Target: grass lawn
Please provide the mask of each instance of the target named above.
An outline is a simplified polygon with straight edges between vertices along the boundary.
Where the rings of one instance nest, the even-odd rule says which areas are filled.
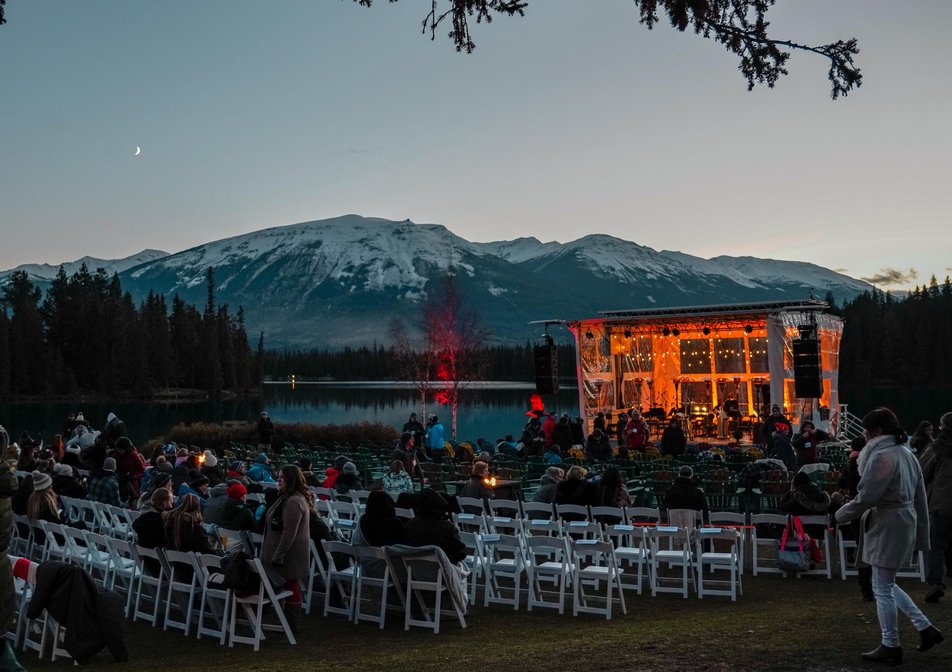
[[[471,608],[463,631],[455,620],[444,620],[439,636],[419,629],[404,632],[401,615],[393,614],[383,632],[369,624],[355,626],[338,617],[305,616],[299,645],[292,647],[276,633],[255,654],[249,646],[221,647],[211,641],[158,630],[143,624],[128,625],[127,636],[132,662],[121,668],[141,670],[207,671],[276,670],[288,672],[321,670],[411,672],[466,670],[473,666],[494,672],[573,671],[713,670],[828,671],[878,669],[861,661],[857,655],[878,645],[879,635],[874,603],[862,602],[854,581],[783,578],[776,576],[744,577],[744,595],[734,604],[727,598],[685,599],[670,595],[655,597],[627,594],[628,615],[606,620],[596,616],[559,616],[555,610],[517,611],[501,606]],[[902,670],[952,670],[952,639],[923,655],[915,650],[919,637],[907,620],[901,620],[901,634],[906,655]],[[940,629],[952,635],[952,604],[924,605],[925,584],[907,581],[902,583]],[[20,653],[21,662],[30,670],[68,669],[71,663],[38,661],[34,654]],[[92,663],[98,668],[114,666],[105,651]]]

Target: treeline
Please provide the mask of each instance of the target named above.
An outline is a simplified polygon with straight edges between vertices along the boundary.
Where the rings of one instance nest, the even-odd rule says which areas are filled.
[[[840,373],[841,389],[855,389],[866,386],[895,386],[911,389],[927,387],[948,389],[952,384],[952,283],[948,277],[941,286],[934,276],[927,286],[918,287],[904,298],[899,299],[879,291],[864,293],[835,311],[844,318],[845,324],[840,357]]]
[[[44,297],[25,272],[14,273],[0,295],[0,397],[37,397],[74,396],[88,393],[115,396],[148,397],[161,390],[179,388],[204,390],[214,396],[226,391],[248,391],[260,383],[260,356],[252,353],[245,330],[243,310],[232,316],[227,305],[215,306],[212,269],[207,272],[208,300],[203,312],[174,296],[170,312],[163,297],[152,293],[137,307],[128,292],[123,293],[118,275],[108,276],[102,268],[92,274],[85,265],[69,278],[62,267]]]
[[[375,344],[371,347],[347,348],[339,351],[297,350],[264,352],[262,366],[265,376],[275,379],[285,379],[293,374],[299,378],[314,379],[329,377],[338,380],[395,380],[399,378],[397,362],[393,348]],[[528,342],[521,346],[494,346],[483,349],[485,360],[484,376],[486,380],[514,381],[530,381],[534,379],[533,344]],[[562,377],[574,378],[575,372],[574,345],[559,345],[558,349],[559,367]]]

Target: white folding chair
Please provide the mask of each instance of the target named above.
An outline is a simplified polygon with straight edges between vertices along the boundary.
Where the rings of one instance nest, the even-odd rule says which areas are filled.
[[[347,616],[348,620],[353,620],[356,592],[356,584],[359,567],[356,554],[353,546],[343,542],[322,540],[327,560],[327,588],[324,604],[324,617],[331,613]],[[333,604],[339,601],[340,604]]]
[[[612,543],[595,539],[578,539],[572,541],[573,573],[572,579],[574,595],[573,608],[573,616],[583,613],[605,614],[606,620],[611,620],[615,598],[614,593],[617,588],[617,599],[621,606],[623,615],[627,613],[621,577],[623,571],[619,566]],[[603,606],[592,605],[596,600],[596,595],[586,591],[586,584],[591,584],[597,592],[603,581],[605,585],[605,597],[597,596],[603,600]]]
[[[740,547],[740,535],[737,530],[728,528],[708,528],[698,528],[695,535],[696,543],[695,561],[697,574],[697,588],[698,598],[701,599],[706,595],[730,596],[732,601],[736,601],[738,594],[742,594]],[[727,571],[729,579],[725,580],[717,580],[706,575],[705,569],[712,573],[716,571]]]
[[[477,515],[481,515],[485,514],[487,510],[484,500],[480,498],[466,497],[461,496],[457,498],[457,503],[462,513],[472,513]]]
[[[523,517],[526,519],[544,519],[549,520],[555,518],[554,505],[540,502],[522,502]]]
[[[113,557],[108,542],[108,538],[102,535],[87,531],[82,531],[87,550],[87,570],[94,579],[106,590],[112,589]]]
[[[163,631],[172,628],[182,630],[185,636],[189,635],[196,598],[201,586],[200,577],[196,574],[192,553],[178,551],[170,549],[158,549],[158,554],[163,571],[167,578],[165,585],[166,591],[164,620]],[[181,620],[174,618],[173,607],[177,609],[182,616]]]
[[[627,523],[647,523],[655,525],[659,524],[661,519],[661,513],[659,508],[653,507],[625,507]]]
[[[567,541],[563,537],[530,536],[525,538],[527,563],[526,569],[528,580],[527,606],[530,612],[536,606],[557,609],[560,615],[564,613],[566,586],[571,580],[574,570]],[[557,600],[552,602],[545,599],[548,591],[544,589],[543,582],[554,584]]]
[[[138,570],[130,541],[105,537],[111,557],[111,570],[107,589],[115,591],[125,597],[124,613],[127,618],[130,614],[133,596],[134,596]]]
[[[747,514],[741,513],[722,511],[713,511],[709,513],[709,522],[712,527],[730,528],[737,530],[739,537],[740,574],[743,575],[746,565],[746,561],[750,527],[747,523]]]
[[[307,585],[304,592],[303,599],[303,611],[307,614],[311,613],[315,598],[323,595],[325,600],[327,595],[327,588],[329,584],[328,575],[328,568],[325,561],[320,554],[318,548],[313,539],[309,539],[309,575]]]
[[[278,592],[273,588],[259,558],[246,560],[250,572],[259,576],[259,588],[256,594],[240,598],[232,591],[228,609],[230,614],[228,643],[231,648],[236,643],[252,644],[255,652],[259,650],[261,641],[265,638],[265,630],[283,632],[290,644],[295,645],[296,640],[285,615],[281,602],[292,595],[291,591],[285,590]],[[244,616],[244,620],[252,632],[251,636],[238,634],[238,627],[241,623],[238,618],[239,606]],[[265,608],[270,608],[274,613],[278,623],[266,623],[265,618]]]
[[[229,591],[223,586],[222,557],[216,555],[192,553],[192,558],[195,574],[199,579],[201,594],[198,612],[199,615],[196,632],[198,640],[204,635],[216,638],[220,645],[225,645],[229,622],[228,613],[230,602]],[[209,619],[213,625],[208,625]]]
[[[468,598],[470,605],[475,605],[476,601],[477,585],[480,578],[485,579],[486,565],[485,552],[479,535],[464,531],[459,531],[460,538],[466,549],[467,554],[463,561],[470,573],[468,579],[469,583]]]
[[[849,529],[849,525],[837,525],[835,533],[836,537],[839,567],[842,580],[846,580],[848,576],[858,576],[858,571],[854,568],[849,561],[850,550],[855,555],[858,543],[852,538],[847,539],[844,534],[844,529]]]
[[[452,514],[452,519],[458,530],[470,532],[476,534],[483,534],[489,531],[486,517],[482,514],[467,512]]]
[[[485,575],[484,588],[484,606],[491,604],[499,604],[512,605],[515,611],[519,607],[522,577],[525,575],[527,562],[524,548],[520,537],[502,534],[486,534],[478,537],[485,553],[484,566]],[[511,582],[512,597],[506,597],[503,592],[510,589],[500,583],[500,579],[505,579]]]
[[[397,551],[406,571],[406,596],[404,614],[404,628],[408,631],[412,625],[433,630],[434,634],[439,634],[441,615],[456,615],[462,629],[468,627],[465,620],[466,606],[466,590],[461,578],[455,574],[456,570],[449,562],[442,550],[434,545],[417,548],[399,546],[387,548],[387,552],[392,556]],[[414,617],[414,609],[420,613],[421,617]],[[433,604],[430,608],[431,599]]]
[[[590,520],[590,515],[588,506],[569,504],[555,504],[557,517],[561,520],[566,521],[586,521]]]
[[[522,508],[519,501],[514,499],[506,499],[494,498],[487,501],[490,516],[497,516],[513,518],[518,518],[522,516]]]
[[[690,533],[686,529],[669,526],[645,527],[645,532],[649,545],[650,570],[649,575],[652,596],[662,593],[680,594],[686,599],[694,578]],[[669,570],[681,570],[674,573]],[[670,571],[665,572],[663,567]]]
[[[645,537],[644,527],[621,523],[619,524],[605,526],[604,533],[605,538],[613,543],[616,560],[624,568],[633,570],[624,572],[621,581],[623,588],[634,589],[638,595],[642,594],[643,579],[650,555],[647,541]],[[627,581],[628,577],[633,577],[634,581]]]
[[[133,623],[141,617],[156,628],[159,624],[165,576],[157,549],[151,549],[132,544],[130,548],[136,561],[136,572],[137,578],[134,591],[135,596],[132,605],[132,613]]]
[[[807,516],[799,516],[802,524],[812,526],[822,527],[823,532],[822,536],[818,538],[814,537],[814,541],[819,545],[823,555],[823,562],[816,565],[813,569],[797,573],[798,578],[802,576],[815,575],[824,576],[828,579],[832,579],[832,563],[829,525],[830,521],[828,515],[811,515]]]
[[[401,605],[405,607],[402,587],[391,570],[390,562],[384,549],[371,546],[354,547],[358,569],[357,573],[353,615],[353,622],[369,621],[378,624],[382,630],[385,626],[389,592],[391,588],[398,595]],[[363,603],[368,601],[368,606],[373,606],[373,599],[368,598],[367,593],[373,593],[375,597],[379,596],[379,603],[375,612],[363,610]]]
[[[780,539],[787,522],[787,515],[762,513],[751,515],[752,539],[751,549],[752,571],[754,576],[764,573],[771,573],[786,576],[786,572],[778,567],[777,552]]]

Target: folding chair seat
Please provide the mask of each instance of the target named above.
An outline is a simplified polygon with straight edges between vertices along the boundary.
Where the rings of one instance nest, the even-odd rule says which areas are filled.
[[[356,590],[354,602],[353,619],[355,623],[366,621],[377,623],[380,629],[385,628],[386,614],[389,605],[388,598],[391,590],[397,595],[400,606],[406,608],[402,585],[393,571],[387,554],[383,548],[368,546],[355,547],[358,569],[356,581]],[[363,609],[364,602],[369,602],[368,606],[373,606],[375,597],[380,597],[376,612],[368,612]],[[369,592],[373,597],[368,597]]]
[[[157,627],[160,622],[160,612],[164,587],[165,577],[157,549],[150,549],[137,545],[131,544],[130,548],[136,563],[136,580],[132,605],[132,618],[134,622],[140,618]]]
[[[695,557],[698,599],[702,599],[706,595],[730,596],[732,601],[736,601],[738,594],[742,594],[742,584],[740,546],[740,533],[733,528],[698,528],[695,536],[696,544]],[[730,577],[726,580],[717,580],[706,577],[705,568],[711,573],[718,571],[726,571]]]
[[[109,506],[107,509],[112,519],[113,526],[112,535],[120,538],[129,539],[133,538],[135,533],[132,527],[132,523],[139,514],[126,508],[115,506]]]
[[[224,587],[222,565],[222,557],[217,555],[192,553],[191,558],[193,563],[195,574],[198,578],[201,590],[201,595],[198,612],[199,616],[196,631],[197,639],[201,639],[203,635],[217,638],[220,645],[225,645],[228,629],[228,610],[230,602],[229,590]],[[214,626],[207,625],[209,620],[213,622]]]
[[[633,571],[625,571],[621,578],[622,588],[634,589],[640,596],[646,566],[649,560],[649,551],[644,528],[628,524],[621,523],[606,526],[604,530],[604,538],[613,543],[616,560],[623,569],[631,568]],[[635,577],[633,582],[625,581],[629,577]]]
[[[526,572],[526,556],[521,538],[512,535],[498,534],[486,534],[479,537],[485,553],[484,562],[485,579],[484,586],[484,606],[491,604],[511,604],[515,611],[519,607],[522,577]],[[512,598],[506,597],[502,592],[511,589],[500,584],[500,579],[505,579],[511,582]]]
[[[295,645],[296,639],[290,628],[281,601],[293,595],[289,590],[275,591],[258,557],[246,561],[250,572],[259,576],[259,587],[256,594],[245,597],[239,597],[231,590],[228,611],[230,616],[229,621],[228,643],[231,648],[236,643],[252,644],[255,652],[259,650],[261,641],[265,638],[265,630],[282,631],[290,644]],[[253,633],[249,636],[237,634],[240,623],[238,616],[239,606],[244,617],[244,621]],[[274,613],[278,623],[269,623],[265,621],[265,608],[270,608]]]
[[[353,620],[356,592],[356,584],[359,567],[354,547],[348,543],[322,540],[327,561],[327,588],[324,605],[324,616],[333,613],[346,616],[349,620]]]
[[[583,613],[605,614],[606,620],[611,620],[615,598],[613,594],[617,588],[617,600],[620,602],[623,614],[627,614],[621,577],[623,572],[618,563],[612,543],[606,541],[590,539],[579,539],[571,541],[573,574],[572,579],[574,595],[573,608],[573,616]],[[603,581],[605,585],[604,606],[592,606],[591,602],[595,601],[596,595],[586,591],[586,584],[591,584],[597,592]]]
[[[787,524],[787,516],[782,514],[762,513],[751,515],[751,560],[752,572],[754,576],[764,573],[772,573],[786,576],[786,572],[778,567],[777,552],[780,539]]]
[[[722,511],[710,512],[708,520],[712,527],[717,527],[733,529],[737,530],[739,537],[738,541],[739,545],[738,550],[740,562],[740,572],[742,576],[745,570],[750,528],[747,522],[747,514],[741,513]]]
[[[439,633],[441,615],[455,615],[463,629],[467,626],[465,619],[467,601],[465,585],[456,568],[449,561],[442,550],[435,546],[426,546],[417,548],[405,546],[392,546],[387,548],[387,553],[393,558],[399,557],[406,572],[404,622],[405,630],[409,630],[412,625],[432,629],[435,635]],[[421,617],[414,617],[414,609],[420,613]],[[429,606],[432,598],[433,607]]]
[[[91,558],[91,554],[83,530],[67,526],[59,526],[64,535],[66,556],[65,561],[79,566],[88,571],[90,566]]]
[[[560,537],[530,536],[525,539],[526,548],[528,587],[527,607],[530,612],[534,606],[558,609],[559,614],[563,614],[566,594],[566,586],[571,580],[573,569],[570,552],[566,539]],[[552,602],[545,599],[548,591],[544,590],[543,582],[554,583],[558,601]]]
[[[199,575],[197,575],[191,553],[177,551],[170,549],[158,549],[158,555],[164,573],[167,578],[165,585],[165,609],[163,631],[170,628],[181,629],[186,637],[190,633],[192,617],[196,599],[196,594],[200,589]],[[175,619],[173,609],[177,609],[181,615],[181,620]]]
[[[690,533],[686,529],[669,526],[645,527],[645,534],[649,544],[650,571],[649,576],[652,597],[662,592],[680,594],[686,599],[694,578]],[[670,570],[680,570],[680,573],[671,573]],[[661,570],[665,565],[669,572]]]

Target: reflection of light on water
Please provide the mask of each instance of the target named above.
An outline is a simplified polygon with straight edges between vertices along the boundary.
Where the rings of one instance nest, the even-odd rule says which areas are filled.
[[[296,375],[292,374],[290,377],[290,386],[293,391],[296,387],[297,380]]]

